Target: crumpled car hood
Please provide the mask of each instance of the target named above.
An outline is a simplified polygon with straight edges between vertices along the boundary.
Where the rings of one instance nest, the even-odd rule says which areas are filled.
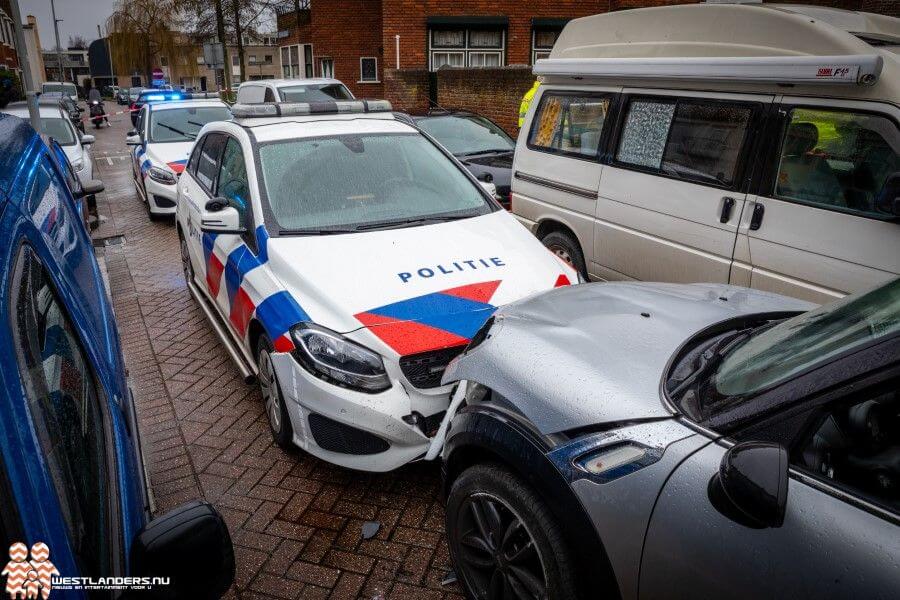
[[[814,304],[756,290],[714,284],[596,283],[563,288],[515,302],[498,310],[488,339],[452,363],[445,372],[444,383],[464,379],[484,384],[507,398],[545,434],[610,422],[671,416],[660,398],[661,377],[669,360],[686,339],[710,325],[748,314],[810,310]]]

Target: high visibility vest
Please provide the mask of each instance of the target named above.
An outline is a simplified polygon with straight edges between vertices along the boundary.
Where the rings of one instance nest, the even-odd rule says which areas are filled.
[[[518,127],[520,128],[523,126],[525,117],[527,113],[531,102],[537,90],[540,85],[540,81],[536,81],[533,85],[525,94],[522,99],[520,106],[518,120]]]

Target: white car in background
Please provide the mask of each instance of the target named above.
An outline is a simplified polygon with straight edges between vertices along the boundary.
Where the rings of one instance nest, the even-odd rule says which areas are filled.
[[[63,150],[82,184],[86,183],[94,179],[94,167],[90,149],[95,140],[94,135],[84,134],[77,130],[66,112],[59,103],[58,98],[51,101],[39,103],[39,114],[41,121],[41,133],[57,141]],[[28,121],[30,117],[26,102],[16,102],[10,104],[0,112],[13,115]]]
[[[219,99],[203,99],[149,102],[141,107],[135,129],[129,132],[125,142],[132,148],[133,181],[138,195],[146,204],[151,218],[174,214],[177,196],[176,185],[179,176],[184,169],[198,132],[208,122],[231,119],[231,114],[227,105]]]
[[[326,78],[309,78],[307,79],[275,79],[244,82],[238,88],[236,102],[242,104],[252,104],[278,102],[317,102],[335,100],[351,100],[355,97],[342,82],[336,79]]]
[[[366,471],[388,471],[420,458],[437,458],[451,401],[451,387],[440,385],[443,372],[498,307],[534,293],[578,282],[576,272],[549,252],[503,208],[450,153],[406,121],[397,119],[385,101],[328,102],[317,104],[234,105],[235,120],[212,123],[204,127],[178,185],[177,225],[185,274],[189,287],[248,381],[257,373],[273,438],[282,447],[296,445],[329,462]]]

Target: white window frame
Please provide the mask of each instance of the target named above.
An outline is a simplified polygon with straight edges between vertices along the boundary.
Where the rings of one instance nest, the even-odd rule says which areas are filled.
[[[427,43],[428,47],[427,58],[429,71],[435,71],[434,60],[434,55],[439,54],[462,53],[464,56],[463,67],[470,67],[470,55],[475,54],[479,55],[498,54],[500,58],[499,67],[505,66],[506,62],[507,41],[508,31],[506,27],[500,26],[488,29],[495,31],[499,31],[501,35],[500,47],[471,46],[470,41],[470,34],[473,29],[481,29],[470,26],[461,25],[457,27],[440,27],[432,26],[427,28]],[[433,46],[433,31],[443,29],[464,30],[464,46],[451,47]]]
[[[381,82],[378,76],[378,61],[377,57],[371,56],[364,56],[359,58],[360,70],[360,77],[357,83],[364,84],[376,84]],[[364,80],[363,77],[363,60],[375,60],[375,79],[370,79]]]
[[[538,59],[544,58],[548,58],[553,47],[548,48],[543,46],[537,46],[537,35],[539,31],[546,31],[549,29],[543,28],[532,28],[531,39],[531,64],[534,65]],[[561,32],[562,31],[557,31],[557,41]]]
[[[291,44],[283,46],[279,46],[278,57],[279,55],[279,67],[281,77],[287,79],[307,79],[306,70],[306,47],[310,47],[310,55],[312,63],[311,73],[308,77],[314,77],[314,71],[315,59],[312,44],[302,43],[297,44]],[[294,64],[290,61],[291,49],[296,47],[298,55],[298,63]],[[287,49],[289,62],[286,66],[282,57],[282,49]],[[290,74],[285,76],[284,69],[287,65],[290,69]]]
[[[438,50],[431,51],[430,58],[432,65],[436,63],[435,57],[439,55],[447,55],[449,58],[449,55],[458,55],[462,57],[462,67],[466,66],[466,52],[462,50],[447,50],[442,49]]]
[[[335,63],[334,59],[330,57],[320,58],[319,61],[320,72],[320,76],[324,78],[335,78]],[[325,73],[324,63],[330,63],[330,74]]]
[[[498,65],[478,65],[478,67],[482,67],[495,68],[503,66],[503,59],[502,52],[498,51],[488,51],[479,50],[475,51],[469,51],[466,58],[469,66],[472,67],[471,60],[472,57],[478,55],[482,56],[482,60],[488,56],[497,56],[499,60]]]

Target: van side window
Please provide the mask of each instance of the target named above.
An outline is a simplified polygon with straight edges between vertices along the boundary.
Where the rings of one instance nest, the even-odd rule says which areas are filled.
[[[900,134],[896,125],[888,118],[873,114],[803,108],[793,108],[790,113],[780,152],[774,195],[779,198],[812,204],[824,208],[851,212],[865,216],[885,216],[876,210],[875,199],[888,177],[900,169]]]
[[[535,150],[593,158],[597,156],[603,128],[609,107],[609,99],[603,97],[581,96],[548,92],[543,94],[529,134],[528,147]]]
[[[103,393],[97,384],[88,357],[81,347],[78,336],[37,255],[29,245],[23,245],[16,260],[10,287],[10,318],[13,329],[14,351],[27,401],[28,415],[40,445],[41,454],[57,496],[68,531],[69,539],[82,573],[100,576],[110,575],[109,541],[115,534],[111,527],[110,499],[115,475],[108,458],[110,454]]]
[[[753,114],[753,107],[747,104],[681,99],[640,100],[630,101],[616,154],[616,162],[656,171],[662,174],[696,182],[732,187],[738,175],[738,168]]]

